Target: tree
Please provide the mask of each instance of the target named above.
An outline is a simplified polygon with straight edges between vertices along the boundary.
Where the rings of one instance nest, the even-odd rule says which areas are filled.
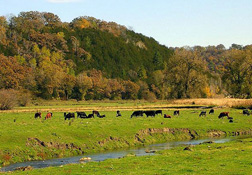
[[[242,45],[236,44],[232,44],[230,48],[231,49],[235,49],[242,50],[243,46],[242,48]]]
[[[201,97],[203,94],[207,79],[206,74],[206,68],[207,70],[206,64],[198,54],[194,51],[182,49],[178,49],[170,59],[168,63],[168,70],[169,71],[165,72],[166,86],[171,87],[171,94],[170,94],[172,98],[188,98]]]
[[[6,45],[7,43],[7,39],[6,35],[7,27],[8,26],[7,23],[6,18],[2,16],[0,16],[0,45]]]
[[[125,92],[123,93],[124,95],[123,94],[123,99],[133,99],[133,100],[137,99],[138,92],[140,88],[140,86],[133,82],[129,80],[128,81],[124,81],[123,83],[125,88]]]
[[[146,70],[143,65],[141,65],[138,71],[138,77],[142,80],[148,79],[147,78],[147,74]]]
[[[222,78],[226,86],[227,91],[233,96],[242,98],[247,97],[251,97],[251,85],[252,65],[252,47],[246,47],[246,49],[244,50],[239,50],[235,49],[229,50],[231,51],[227,53],[226,57],[228,57],[227,61],[225,65],[225,70]]]
[[[78,51],[80,44],[78,40],[75,36],[71,36],[72,46],[73,44],[73,50],[76,56],[77,56],[78,52]]]
[[[120,82],[121,81],[119,81],[115,79],[109,79],[107,85],[106,90],[105,88],[105,93],[106,97],[113,100],[117,99],[117,100],[122,98],[122,94],[125,90],[123,86]]]
[[[80,93],[79,99],[81,100],[85,100],[85,96],[88,90],[92,88],[93,86],[92,79],[89,77],[88,77],[86,73],[83,73],[79,74],[76,78],[76,85]]]
[[[47,26],[53,27],[53,26],[61,23],[61,22],[60,18],[56,15],[52,13],[47,12],[43,12],[45,13],[42,13],[42,15],[44,19],[44,24]]]
[[[26,80],[29,76],[27,75],[32,74],[32,73],[31,69],[25,66],[20,65],[16,59],[15,57],[6,57],[0,54],[0,88],[11,89],[20,89],[27,84],[24,83],[28,82]]]
[[[163,58],[159,52],[157,51],[154,56],[153,60],[154,66],[155,64],[155,69],[158,70],[162,70],[163,68]]]
[[[75,86],[76,82],[76,80],[74,76],[65,74],[63,80],[62,78],[61,86],[60,86],[62,90],[63,90],[65,95],[65,99],[67,99],[68,100],[70,95],[72,94],[73,88]]]

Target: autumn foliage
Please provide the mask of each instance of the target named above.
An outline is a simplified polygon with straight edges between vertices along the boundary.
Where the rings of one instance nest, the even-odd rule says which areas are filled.
[[[0,17],[0,89],[14,89],[22,92],[26,91],[31,95],[48,99],[68,99],[73,98],[78,100],[127,99],[143,99],[148,100],[182,98],[213,97],[217,95],[247,98],[252,98],[251,78],[252,72],[252,46],[242,46],[234,44],[227,50],[223,45],[202,47],[201,46],[177,48],[168,48],[160,44],[152,38],[144,36],[113,22],[107,22],[92,17],[84,16],[73,19],[70,23],[61,22],[60,18],[55,14],[44,12],[29,11],[31,12],[22,12],[17,16],[12,16],[7,20],[4,16]],[[21,105],[26,105],[29,100],[23,98]]]

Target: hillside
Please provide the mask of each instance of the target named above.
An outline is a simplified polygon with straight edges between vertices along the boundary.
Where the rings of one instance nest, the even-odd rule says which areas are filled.
[[[197,46],[190,48],[169,48],[159,44],[156,40],[134,32],[119,24],[104,21],[91,17],[84,16],[73,19],[70,23],[62,22],[57,15],[45,12],[29,11],[31,12],[22,12],[17,16],[12,16],[7,20],[4,16],[0,17],[0,89],[14,89],[29,92],[36,96],[47,99],[56,98],[65,99],[72,98],[80,100],[87,99],[144,99],[153,100],[157,99],[180,98],[212,97],[218,94],[223,94],[250,98],[250,89],[246,90],[251,72],[251,67],[245,64],[251,56],[251,46],[242,47],[234,44],[229,50],[222,45],[205,47]],[[243,64],[235,63],[238,55],[243,55],[239,61]],[[231,73],[234,79],[228,79]],[[238,72],[230,71],[233,67]],[[240,67],[245,65],[245,69]],[[239,75],[238,80],[235,75]]]

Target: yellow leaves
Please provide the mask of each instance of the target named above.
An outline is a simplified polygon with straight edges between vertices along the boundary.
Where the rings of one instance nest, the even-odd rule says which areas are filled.
[[[76,25],[78,27],[82,29],[85,28],[89,28],[91,26],[90,22],[86,19],[80,19]]]
[[[58,32],[57,35],[59,38],[64,38],[65,37],[64,32]]]
[[[84,73],[80,74],[79,74],[76,79],[76,83],[79,88],[80,91],[85,91],[93,86],[93,83],[91,78],[89,77]]]
[[[212,95],[210,87],[206,86],[204,89],[205,93],[207,97],[207,98],[212,97]]]

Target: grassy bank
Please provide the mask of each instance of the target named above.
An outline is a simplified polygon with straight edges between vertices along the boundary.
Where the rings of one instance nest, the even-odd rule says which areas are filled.
[[[191,146],[189,151],[184,150],[185,146],[177,147],[172,149],[159,152],[155,156],[127,157],[120,159],[112,159],[101,162],[91,162],[83,164],[78,164],[66,165],[59,167],[51,167],[43,169],[36,169],[31,171],[7,173],[5,174],[28,174],[32,175],[41,174],[53,174],[57,175],[70,174],[116,174],[114,175],[123,174],[155,174],[159,175],[164,174],[197,174],[240,175],[247,175],[251,174],[252,156],[252,139],[244,139],[246,140],[241,140],[218,144],[217,143],[207,144],[203,144],[195,146]]]
[[[77,155],[92,152],[97,152],[112,149],[162,142],[169,140],[174,140],[205,136],[217,136],[223,134],[231,135],[235,133],[240,133],[244,131],[250,131],[252,120],[250,117],[241,115],[241,110],[229,109],[217,109],[214,115],[207,115],[207,117],[199,117],[200,110],[181,110],[181,115],[169,119],[165,119],[160,115],[154,118],[138,117],[140,118],[130,118],[132,111],[129,110],[121,111],[122,117],[116,117],[116,111],[99,111],[107,116],[102,119],[98,118],[88,119],[78,119],[65,121],[63,117],[63,112],[53,112],[53,118],[48,120],[40,119],[34,119],[34,112],[0,113],[0,121],[1,125],[0,134],[0,162],[1,166],[17,162],[21,162],[29,160],[39,160]],[[217,116],[222,111],[229,111],[234,119],[234,123],[229,123],[227,119],[220,120]],[[163,113],[172,115],[174,110],[164,110]],[[46,113],[42,113],[43,119]],[[89,110],[85,112],[91,113]]]

